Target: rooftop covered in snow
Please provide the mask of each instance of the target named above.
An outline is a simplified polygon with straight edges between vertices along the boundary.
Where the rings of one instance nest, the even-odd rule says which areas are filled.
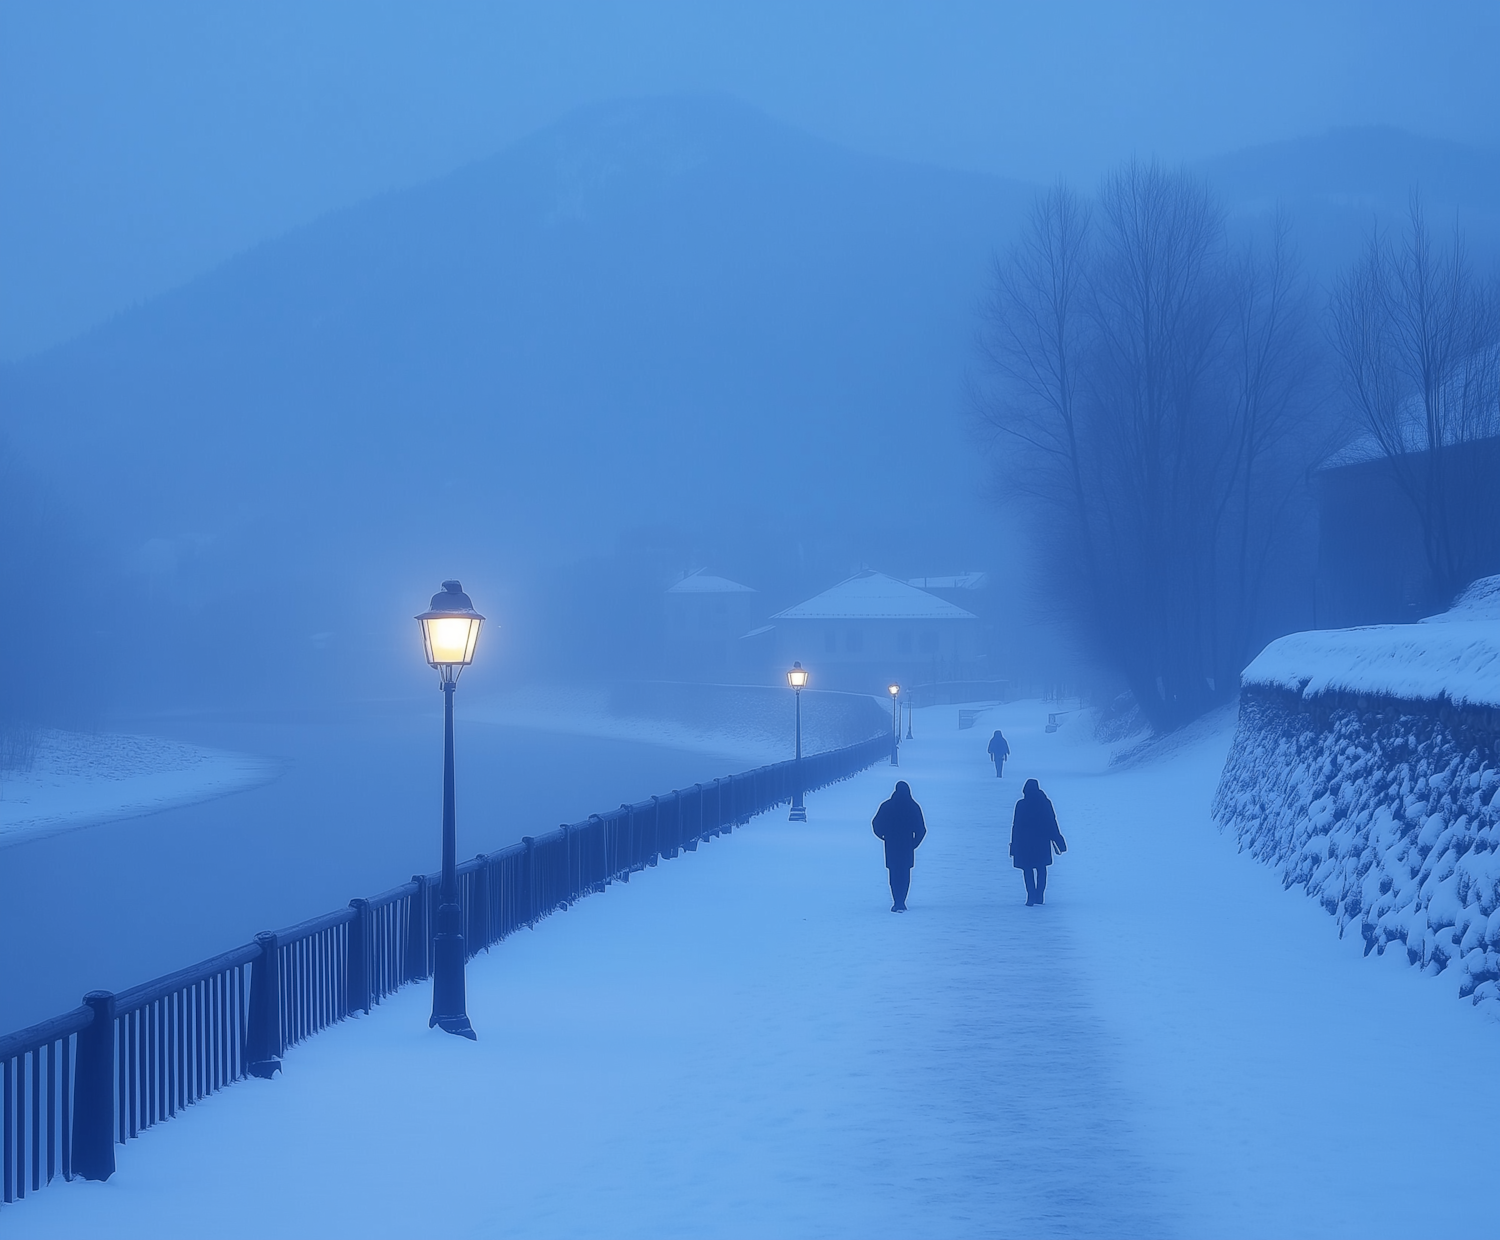
[[[871,570],[864,570],[810,599],[779,612],[772,619],[778,621],[813,620],[844,620],[971,621],[977,619],[974,614],[934,595],[882,573]]]
[[[710,575],[701,569],[681,579],[668,588],[666,593],[672,594],[755,593],[753,588],[720,576]]]
[[[984,572],[966,572],[954,575],[915,577],[907,580],[907,584],[923,590],[982,590],[989,584],[989,574]]]

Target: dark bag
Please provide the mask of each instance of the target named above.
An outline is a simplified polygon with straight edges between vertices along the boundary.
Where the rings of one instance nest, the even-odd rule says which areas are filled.
[[[1053,847],[1058,854],[1064,853],[1068,850],[1065,838],[1059,833],[1052,841]]]

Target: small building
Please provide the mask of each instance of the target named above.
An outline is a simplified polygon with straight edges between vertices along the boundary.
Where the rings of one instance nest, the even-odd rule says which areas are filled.
[[[1415,495],[1401,484],[1394,464],[1371,437],[1365,437],[1337,452],[1317,471],[1318,553],[1314,625],[1320,628],[1341,628],[1380,623],[1409,622],[1444,608],[1452,601],[1453,584],[1446,589],[1434,581]],[[1406,457],[1408,478],[1437,480],[1442,505],[1435,505],[1437,537],[1445,542],[1441,549],[1461,578],[1457,586],[1500,571],[1500,440],[1491,437],[1443,447],[1436,462],[1429,452],[1414,447]]]
[[[740,637],[759,618],[758,593],[749,586],[699,570],[680,579],[666,590],[664,597],[666,636],[665,647],[673,679],[718,679],[742,671]]]
[[[980,622],[975,614],[930,592],[873,570],[864,570],[812,598],[771,616],[777,661],[788,666],[796,660],[808,668],[817,687],[880,694],[893,679],[907,685],[974,678],[982,664]]]

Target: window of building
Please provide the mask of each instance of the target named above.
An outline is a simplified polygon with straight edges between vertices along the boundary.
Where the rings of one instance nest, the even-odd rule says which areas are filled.
[[[863,631],[857,628],[850,628],[846,633],[846,649],[852,653],[862,652],[864,645],[864,636]]]
[[[838,647],[837,634],[832,630],[825,631],[825,653],[835,653]]]
[[[920,648],[923,654],[936,654],[939,647],[939,638],[936,631],[929,630],[921,633],[920,638]]]
[[[909,655],[912,650],[912,632],[905,630],[897,632],[896,640],[897,652],[903,655]]]

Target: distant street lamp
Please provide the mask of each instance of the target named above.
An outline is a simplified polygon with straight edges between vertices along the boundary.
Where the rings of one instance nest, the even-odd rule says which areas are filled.
[[[888,685],[888,691],[891,697],[893,706],[893,725],[891,751],[891,766],[899,765],[898,756],[900,737],[900,698],[901,686],[894,682]]]
[[[907,730],[906,735],[906,739],[913,739],[911,727],[913,705],[908,694],[906,701]]]
[[[793,799],[788,821],[807,822],[807,817],[804,802],[802,767],[802,744],[800,714],[800,694],[808,680],[808,674],[798,660],[787,673],[788,683],[795,691],[795,763]]]
[[[444,695],[445,735],[443,802],[442,872],[433,949],[433,1008],[429,1025],[473,1040],[476,1036],[466,1012],[465,963],[462,916],[456,872],[456,826],[454,780],[453,697],[460,672],[471,663],[484,617],[473,610],[472,602],[456,579],[443,582],[443,591],[433,596],[430,609],[416,617],[421,628],[428,664],[440,672],[440,686]]]

